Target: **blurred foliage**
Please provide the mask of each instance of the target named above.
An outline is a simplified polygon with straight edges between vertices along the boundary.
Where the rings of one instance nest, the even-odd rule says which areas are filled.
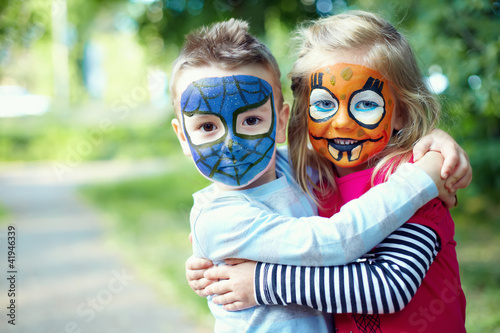
[[[278,15],[280,21],[291,31],[299,22],[316,17],[316,9],[314,1],[264,0],[218,0],[205,2],[201,0],[177,1],[155,1],[146,9],[143,16],[138,19],[140,23],[141,31],[146,38],[155,33],[166,41],[181,45],[184,40],[184,35],[192,30],[214,22],[228,19],[232,17],[241,18],[249,21],[254,34],[263,37],[268,31],[269,17]]]
[[[154,125],[137,123],[133,125],[108,121],[105,126],[98,126],[64,122],[50,117],[47,118],[35,118],[3,119],[0,123],[0,161],[57,161],[66,165],[94,160],[156,158],[165,157],[171,155],[173,151],[179,150],[176,136],[164,121]]]

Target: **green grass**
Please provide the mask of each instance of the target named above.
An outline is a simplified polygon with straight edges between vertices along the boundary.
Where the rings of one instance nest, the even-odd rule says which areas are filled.
[[[188,240],[189,228],[188,215],[192,202],[191,193],[207,184],[191,165],[180,163],[172,174],[115,184],[89,187],[83,190],[84,196],[103,209],[110,221],[109,230],[113,239],[128,255],[142,271],[154,277],[153,283],[161,290],[163,294],[181,304],[197,318],[202,314],[203,321],[210,323],[210,317],[205,301],[193,293],[187,285],[184,274],[184,262],[191,252],[191,247]],[[498,256],[500,249],[500,225],[498,221],[500,206],[487,197],[473,196],[472,191],[460,191],[460,206],[452,210],[456,226],[457,253],[459,258],[462,284],[467,300],[467,320],[466,324],[468,332],[500,332],[500,306],[498,302],[500,295],[500,260]]]
[[[212,327],[212,319],[204,298],[197,296],[189,287],[186,282],[184,268],[185,261],[192,253],[191,245],[189,241],[189,212],[192,205],[192,193],[208,184],[206,180],[197,173],[193,165],[183,156],[176,155],[171,158],[176,163],[173,173],[114,184],[105,184],[82,188],[81,193],[89,202],[100,207],[108,222],[107,230],[112,243],[120,249],[141,274],[155,286],[160,294],[174,304],[181,305],[196,320],[208,327]]]

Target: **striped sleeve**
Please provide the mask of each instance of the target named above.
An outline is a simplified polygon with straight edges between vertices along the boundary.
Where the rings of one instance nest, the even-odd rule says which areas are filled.
[[[321,267],[304,267],[259,263],[256,268],[255,281],[256,301],[262,305],[273,305],[297,304],[306,306],[329,313],[351,313],[372,314],[393,313],[401,310],[407,305],[416,292],[429,268],[440,249],[439,237],[431,228],[419,224],[407,223],[393,233],[363,258],[343,266]]]

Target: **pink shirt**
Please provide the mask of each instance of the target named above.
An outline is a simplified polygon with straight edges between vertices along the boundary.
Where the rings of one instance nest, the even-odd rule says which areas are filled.
[[[431,333],[454,332],[465,332],[465,298],[461,285],[454,238],[454,223],[448,210],[439,199],[434,199],[420,209],[407,223],[415,223],[431,227],[440,237],[441,249],[431,266],[418,290],[408,305],[400,311],[392,314],[371,315],[349,314],[343,314],[335,315],[335,325],[338,333],[363,332],[380,332],[384,333],[421,332]],[[341,206],[351,200],[359,197],[370,188],[371,175],[374,169],[368,169],[336,179],[339,194],[328,196],[324,202],[324,207],[334,207],[329,209],[320,209],[320,215],[329,217],[339,210]]]

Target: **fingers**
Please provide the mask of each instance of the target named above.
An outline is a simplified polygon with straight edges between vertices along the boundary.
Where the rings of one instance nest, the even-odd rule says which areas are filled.
[[[238,296],[234,292],[230,292],[223,295],[214,296],[212,299],[213,303],[216,304],[223,305],[223,309],[227,311],[238,311],[246,309],[253,307],[257,305],[255,302],[249,301],[244,301],[240,300]]]
[[[432,144],[429,145],[429,140],[423,140],[423,148],[425,144],[431,150],[435,149],[441,152],[442,156],[445,158],[441,170],[441,178],[446,179],[445,186],[450,192],[453,192],[460,188],[464,188],[468,186],[472,179],[472,170],[467,153],[454,141],[452,141],[450,136],[443,131],[439,136],[448,136],[450,139],[443,141],[437,148]]]
[[[229,266],[224,265],[220,266],[215,266],[209,269],[204,272],[204,277],[211,280],[216,280],[229,279],[230,277],[230,271],[232,266]]]
[[[198,280],[204,278],[204,274],[205,270],[193,270],[187,269],[186,272],[186,277],[188,281],[194,280]]]
[[[224,310],[229,311],[238,311],[246,309],[253,307],[242,302],[238,302],[238,301],[233,303],[224,305],[223,308]]]
[[[469,169],[464,177],[459,180],[453,185],[452,184],[452,189],[456,189],[454,190],[466,188],[471,183],[473,176],[472,168],[469,168]]]
[[[212,301],[216,304],[223,305],[223,309],[227,311],[238,311],[250,308],[256,305],[249,302],[240,301],[237,296],[233,293],[226,293],[228,294],[217,296],[212,298]]]
[[[231,292],[221,295],[214,296],[212,299],[213,303],[216,304],[222,305],[234,303],[234,302],[238,301],[238,300],[233,292]]]
[[[233,294],[234,296],[231,283],[227,280],[222,280],[218,282],[216,282],[207,287],[205,291],[207,295],[216,295],[214,294],[223,295],[229,293]],[[218,304],[225,304],[229,302],[224,302],[222,303],[215,303]],[[216,296],[215,298],[219,299],[220,296]],[[235,302],[234,298],[231,302]]]
[[[188,281],[188,283],[191,288],[197,294],[202,297],[205,297],[209,295],[206,291],[207,290],[206,288],[210,286],[212,284],[216,282],[216,281],[211,280],[203,278],[201,279]]]
[[[449,194],[443,197],[444,196],[440,196],[440,198],[448,209],[450,209],[454,207],[456,207],[458,200],[457,202],[457,197],[455,193],[449,193]]]
[[[204,270],[209,268],[213,266],[213,263],[209,260],[192,256],[190,256],[186,261],[185,266],[186,270]]]
[[[211,267],[213,265],[211,261],[205,259],[197,258],[192,256],[187,259],[185,264],[186,270],[186,276],[189,285],[199,296],[206,297],[205,288],[214,282],[204,277],[204,274],[207,268]]]
[[[450,177],[446,180],[445,187],[451,191],[456,191],[457,189],[464,188],[468,186],[472,180],[472,169],[469,162],[468,156],[465,153],[461,155],[458,164],[453,172]]]
[[[441,170],[441,176],[443,179],[447,179],[453,172],[456,168],[459,163],[460,159],[459,155],[454,152],[450,152],[445,149],[443,149],[442,154],[444,158],[444,161]]]
[[[431,138],[426,136],[419,140],[416,144],[413,149],[413,158],[415,162],[417,161],[430,150],[432,143],[433,142]]]

